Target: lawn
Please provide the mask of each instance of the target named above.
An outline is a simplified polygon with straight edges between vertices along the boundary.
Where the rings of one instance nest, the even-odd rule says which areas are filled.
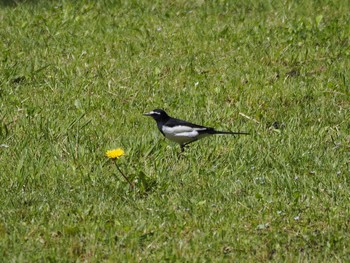
[[[4,1],[0,3],[0,224],[0,257],[2,262],[260,262],[350,262],[350,7],[347,1],[270,1],[266,0],[252,1],[185,1],[181,0],[159,1]],[[250,136],[213,136],[194,143],[181,156],[179,146],[164,139],[153,120],[141,114],[156,108],[163,108],[172,116],[222,130],[247,131]],[[106,158],[105,151],[121,147],[126,154],[115,161],[118,167],[136,185],[132,189],[118,171],[113,160]]]

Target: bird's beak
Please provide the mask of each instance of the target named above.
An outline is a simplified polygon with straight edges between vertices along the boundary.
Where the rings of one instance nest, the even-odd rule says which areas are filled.
[[[145,113],[142,115],[147,116],[151,116],[152,114],[152,112],[147,112],[149,113]]]

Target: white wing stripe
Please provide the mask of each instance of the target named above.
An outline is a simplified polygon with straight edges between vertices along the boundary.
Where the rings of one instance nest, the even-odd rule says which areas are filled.
[[[163,130],[164,133],[169,133],[174,134],[186,132],[201,131],[207,130],[207,128],[194,128],[187,126],[185,126],[181,125],[183,126],[179,126],[171,127],[163,126],[162,130]]]

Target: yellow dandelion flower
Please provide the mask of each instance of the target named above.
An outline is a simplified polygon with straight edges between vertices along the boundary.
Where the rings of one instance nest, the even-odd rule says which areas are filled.
[[[125,154],[123,149],[119,148],[111,150],[109,150],[106,152],[106,156],[111,159],[115,159],[119,158]]]

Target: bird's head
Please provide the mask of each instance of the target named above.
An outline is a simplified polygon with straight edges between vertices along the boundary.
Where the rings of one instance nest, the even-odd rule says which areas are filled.
[[[169,118],[168,114],[163,110],[161,109],[156,109],[151,111],[147,113],[142,114],[145,116],[149,116],[153,118],[154,120],[159,121],[164,121],[164,122],[168,120]]]

